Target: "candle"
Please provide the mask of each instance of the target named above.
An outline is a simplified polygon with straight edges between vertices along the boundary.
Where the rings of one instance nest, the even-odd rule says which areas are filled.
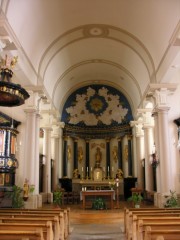
[[[92,172],[92,168],[91,166],[91,170]]]
[[[82,173],[83,171],[83,166],[82,168]]]
[[[88,171],[88,166],[87,168],[87,173]]]
[[[108,167],[108,173],[109,171],[109,165]]]

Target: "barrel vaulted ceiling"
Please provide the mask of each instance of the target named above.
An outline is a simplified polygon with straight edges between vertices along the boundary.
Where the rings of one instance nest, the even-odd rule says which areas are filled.
[[[51,108],[54,108],[61,112],[66,101],[71,94],[81,87],[96,84],[108,85],[116,89],[126,96],[131,106],[134,115],[137,108],[142,107],[142,101],[145,97],[150,83],[162,83],[178,81],[178,77],[180,73],[180,0],[138,0],[134,1],[130,0],[52,0],[1,0],[0,27],[0,40],[7,45],[1,51],[1,57],[9,52],[13,55],[18,55],[19,61],[14,71],[14,79],[24,87],[31,89],[38,89],[42,87],[49,99]],[[21,108],[17,107],[17,113]],[[9,109],[4,109],[4,111],[9,111]],[[22,114],[19,118],[24,118]]]

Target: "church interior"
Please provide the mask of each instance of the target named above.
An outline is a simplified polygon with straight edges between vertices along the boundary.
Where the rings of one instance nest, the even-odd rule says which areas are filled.
[[[85,0],[39,0],[35,1],[29,0],[0,0],[0,207],[7,207],[8,203],[3,194],[10,191],[15,184],[24,190],[25,208],[37,209],[49,204],[53,204],[53,193],[58,189],[63,189],[63,201],[66,206],[73,205],[73,210],[77,204],[71,204],[77,201],[79,210],[88,211],[95,202],[94,198],[105,199],[106,203],[106,210],[112,211],[123,208],[125,203],[129,206],[128,198],[136,193],[142,196],[152,208],[164,208],[166,201],[166,196],[172,193],[177,194],[177,200],[180,206],[180,19],[180,0],[135,0],[99,0],[95,1]],[[28,193],[30,185],[33,194]]]

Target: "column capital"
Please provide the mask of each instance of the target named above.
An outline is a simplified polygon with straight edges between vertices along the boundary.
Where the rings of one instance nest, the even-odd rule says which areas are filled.
[[[45,131],[52,131],[53,130],[51,126],[42,126],[41,128]]]
[[[26,114],[31,113],[38,113],[37,109],[32,107],[33,108],[28,108],[24,109],[24,111]]]
[[[147,128],[150,128],[154,126],[154,120],[152,116],[152,110],[154,109],[150,108],[145,108],[147,109],[139,109],[137,110],[140,115],[142,115],[143,119],[143,127],[145,128],[149,127]]]
[[[127,139],[128,141],[132,139],[133,136],[131,135],[127,135]]]
[[[131,121],[130,124],[133,128],[134,126],[135,132],[135,136],[138,137],[143,137],[144,136],[143,123],[142,121]]]
[[[74,137],[72,138],[74,142],[78,142],[78,138]]]
[[[118,137],[117,140],[119,142],[121,142],[123,138],[124,137]]]
[[[147,95],[154,97],[155,101],[155,108],[161,108],[168,107],[168,96],[173,94],[177,88],[178,86],[178,84],[176,83],[160,83],[154,84],[154,83],[149,85],[148,93]]]

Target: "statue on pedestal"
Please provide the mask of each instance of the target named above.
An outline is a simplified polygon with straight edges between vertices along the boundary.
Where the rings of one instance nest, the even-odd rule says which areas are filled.
[[[95,159],[95,163],[94,176],[94,180],[97,181],[102,181],[102,176],[103,178],[102,173],[102,168],[100,166],[102,158],[102,154],[100,148],[98,147],[96,148]]]
[[[99,147],[97,147],[95,157],[96,161],[95,166],[96,168],[100,167],[100,164],[102,159],[102,155],[101,151]]]

